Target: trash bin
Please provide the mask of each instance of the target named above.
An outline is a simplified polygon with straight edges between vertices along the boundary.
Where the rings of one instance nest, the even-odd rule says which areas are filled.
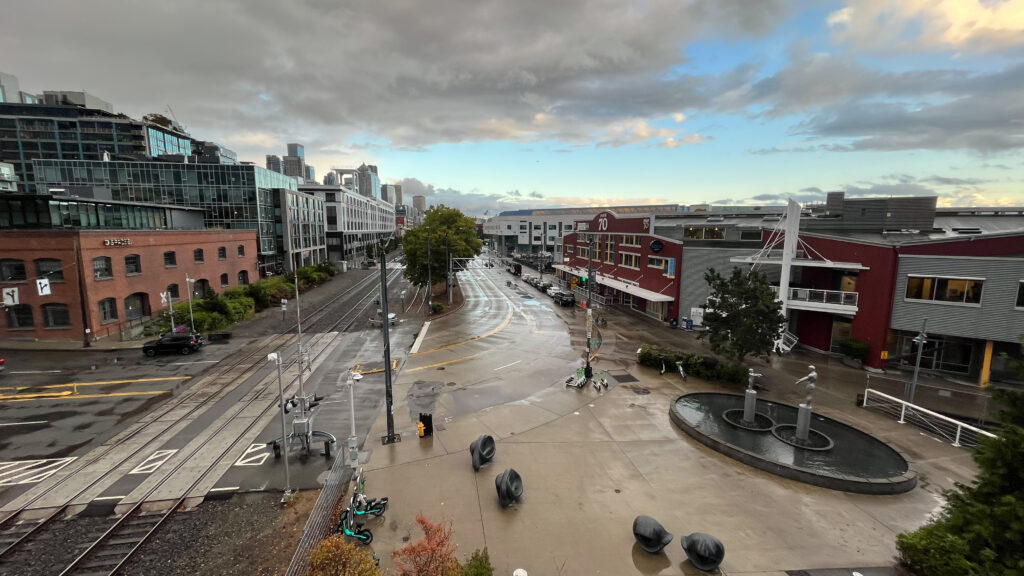
[[[671,318],[669,322],[669,328],[674,329],[678,328],[678,319],[674,317],[672,318]]]
[[[689,331],[693,331],[693,320],[688,318],[685,322],[685,329]]]
[[[419,413],[419,425],[421,432],[420,437],[430,437],[433,433],[432,414],[428,413]]]

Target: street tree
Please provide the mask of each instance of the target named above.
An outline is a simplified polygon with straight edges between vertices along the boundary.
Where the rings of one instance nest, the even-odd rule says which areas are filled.
[[[483,242],[477,237],[475,221],[457,209],[439,205],[426,210],[422,225],[405,232],[402,238],[403,258],[405,265],[405,277],[416,287],[426,286],[428,281],[428,267],[430,277],[434,283],[443,281],[446,273],[446,242],[452,258],[473,258],[481,253]],[[427,240],[429,236],[430,242],[430,257],[428,262]]]
[[[997,389],[994,396],[1004,408],[999,415],[1000,426],[996,431],[998,438],[979,437],[979,448],[971,453],[979,472],[971,485],[957,484],[954,490],[945,493],[946,503],[935,519],[913,532],[900,534],[897,538],[897,548],[902,562],[911,572],[920,576],[1019,576],[1024,574],[1024,392]],[[1024,379],[1024,363],[1015,363],[1020,377]]]
[[[756,270],[746,271],[734,266],[731,276],[725,277],[712,268],[705,272],[705,278],[710,290],[709,302],[701,307],[705,309],[703,321],[708,330],[708,338],[715,352],[739,363],[751,354],[764,358],[768,357],[783,327],[785,319],[781,312],[781,305],[766,277]]]

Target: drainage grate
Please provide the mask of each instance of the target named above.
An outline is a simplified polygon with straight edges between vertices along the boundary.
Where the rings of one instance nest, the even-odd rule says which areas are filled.
[[[635,377],[628,373],[621,375],[613,375],[616,381],[623,383],[638,382],[639,380]]]

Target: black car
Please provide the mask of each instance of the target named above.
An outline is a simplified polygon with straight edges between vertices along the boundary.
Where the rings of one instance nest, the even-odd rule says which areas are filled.
[[[545,292],[554,285],[548,281],[538,281],[535,285],[536,288],[542,292]]]
[[[553,298],[554,302],[562,306],[570,306],[575,305],[575,296],[572,292],[561,291],[554,293]]]
[[[197,351],[202,347],[203,343],[202,339],[196,334],[164,334],[159,339],[146,342],[143,347],[143,353],[148,356],[152,357],[160,353],[178,353],[183,355],[187,355]]]

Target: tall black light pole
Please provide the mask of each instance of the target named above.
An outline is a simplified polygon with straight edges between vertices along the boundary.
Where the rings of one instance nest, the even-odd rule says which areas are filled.
[[[591,358],[591,346],[593,322],[592,293],[593,276],[592,257],[593,259],[594,241],[593,236],[588,230],[588,262],[587,285],[587,303],[586,336],[587,340],[586,347],[586,362],[584,374],[588,379],[592,377],[593,373],[592,367],[590,362]]]
[[[384,367],[385,381],[387,434],[382,437],[382,444],[386,445],[401,441],[400,435],[396,435],[394,429],[393,406],[392,377],[389,335],[389,317],[387,297],[386,252],[382,242],[380,247],[380,273],[381,293],[380,297],[381,307],[381,320],[384,349]]]
[[[451,307],[453,298],[452,293],[452,280],[450,247],[449,232],[446,231],[446,291],[449,307]]]
[[[431,240],[429,228],[427,230],[427,252],[428,290],[428,315],[432,313],[432,284],[431,261],[430,240]]]

